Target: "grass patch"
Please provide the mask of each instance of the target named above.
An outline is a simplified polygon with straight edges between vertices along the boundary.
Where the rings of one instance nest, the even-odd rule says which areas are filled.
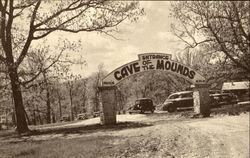
[[[100,155],[99,155],[105,147],[109,145],[110,140],[115,139],[115,137],[107,136],[99,136],[95,137],[86,137],[71,139],[62,139],[43,141],[39,141],[38,143],[35,141],[24,142],[12,143],[0,143],[1,144],[0,151],[0,157],[7,157],[30,158],[53,158],[57,157],[61,158],[80,157],[78,158],[85,157],[89,157],[87,158],[96,157],[100,157]]]
[[[126,129],[131,128],[144,127],[149,125],[138,123],[130,123],[117,123],[119,125],[107,126],[96,125],[84,127],[92,132],[96,132],[102,130],[105,132],[105,135],[96,135],[94,134],[86,137],[83,133],[81,137],[68,139],[64,138],[57,138],[46,140],[41,141],[33,140],[27,140],[12,142],[0,142],[0,157],[5,157],[28,158],[53,158],[57,157],[64,158],[80,158],[113,157],[129,157],[138,153],[152,152],[157,151],[157,147],[159,143],[158,139],[152,140],[147,136],[139,136],[131,139],[131,136],[124,136],[120,137],[108,135],[109,131]],[[44,134],[43,130],[40,134]],[[48,135],[48,131],[44,132]],[[64,130],[59,132],[65,132]],[[117,141],[119,143],[113,143]]]
[[[37,136],[41,137],[46,136],[51,136],[56,133],[65,134],[65,137],[60,137],[43,140],[25,139],[27,138],[31,138],[31,136],[26,136],[18,138],[12,139],[16,141],[10,141],[0,142],[0,157],[32,158],[53,158],[57,157],[64,158],[78,158],[115,157],[127,157],[137,153],[143,152],[144,153],[157,151],[158,142],[150,140],[150,137],[140,136],[136,137],[132,140],[130,136],[125,136],[119,137],[108,134],[110,132],[117,131],[125,129],[138,128],[144,127],[151,126],[151,124],[140,123],[126,122],[122,122],[115,125],[107,126],[103,126],[98,124],[81,127],[67,128],[61,129],[63,128],[47,129],[45,130],[41,129],[32,134],[32,137]],[[81,137],[67,139],[67,134],[76,134]],[[100,132],[101,130],[104,134],[93,134],[96,132]],[[85,134],[90,134],[92,135],[85,136]],[[116,144],[113,142],[117,142]]]
[[[87,158],[106,157],[104,155],[111,155],[117,150],[111,142],[115,139],[123,140],[120,138],[109,136],[90,136],[86,137],[85,134],[90,134],[96,135],[93,133],[102,132],[106,135],[106,132],[116,131],[125,129],[146,127],[152,124],[139,123],[127,122],[122,122],[115,125],[105,126],[98,124],[91,125],[78,127],[56,128],[44,129],[40,129],[31,133],[31,135],[21,136],[13,131],[9,131],[3,135],[1,139],[4,142],[0,142],[0,157],[34,158],[53,158],[58,157],[63,158],[80,157]],[[67,137],[75,134],[80,137],[74,138],[70,137]],[[54,134],[60,134],[60,137],[53,137]],[[37,140],[33,140],[36,136],[41,137]],[[42,140],[43,137],[47,137],[46,139]]]
[[[149,136],[137,136],[132,138],[128,136],[124,137],[106,136],[91,136],[89,137],[85,137],[70,139],[60,139],[44,141],[35,141],[12,143],[0,143],[0,157],[30,158],[53,158],[57,157],[62,158],[93,158],[102,157],[106,158],[115,157],[137,157],[137,156],[153,157],[156,152],[159,151],[160,145],[160,138],[153,138]],[[113,144],[117,141],[118,143]]]
[[[36,150],[37,149],[31,148],[30,149],[22,150],[18,153],[15,154],[16,157],[20,157],[25,156],[25,157],[31,155],[31,156],[35,154]]]
[[[46,129],[40,128],[41,129],[32,130],[31,133],[24,135],[27,136],[45,135],[54,134],[61,134],[65,136],[66,136],[69,134],[86,134],[98,132],[102,132],[119,130],[133,128],[138,128],[150,126],[153,124],[144,123],[132,122],[120,122],[114,125],[103,125],[97,124],[81,126],[80,125],[76,126],[59,127],[51,128],[44,128]],[[13,138],[22,138],[22,136],[18,135],[18,133],[13,130],[11,131],[5,132],[5,134],[0,134],[2,140],[7,140]]]
[[[97,132],[102,132],[119,130],[133,128],[139,128],[149,126],[151,126],[151,124],[142,123],[134,122],[118,122],[117,124],[113,125],[104,125],[96,124],[83,126],[67,127],[62,127],[47,129],[39,129],[33,132],[33,135],[53,134],[66,134],[64,135],[71,134],[85,134]]]

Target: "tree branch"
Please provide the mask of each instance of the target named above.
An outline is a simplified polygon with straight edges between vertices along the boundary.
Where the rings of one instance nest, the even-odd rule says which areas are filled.
[[[239,28],[243,34],[244,37],[249,41],[250,41],[250,36],[248,36],[242,26],[242,23],[240,18],[239,17],[239,12],[236,5],[235,6],[235,2],[231,2],[232,6],[233,4],[233,9],[236,16],[236,19],[239,24]],[[249,23],[249,18],[248,21]],[[249,12],[248,13],[249,15]],[[248,28],[249,30],[249,27]]]
[[[35,37],[34,38],[35,40],[40,39],[48,35],[56,30],[61,29],[59,28],[63,27],[64,24],[68,23],[73,20],[75,19],[84,13],[89,7],[86,7],[86,8],[76,15],[59,24],[59,25],[53,28],[36,28],[35,31],[49,31],[47,32],[42,35]]]
[[[22,10],[26,8],[30,7],[35,4],[38,0],[34,0],[34,1],[28,4],[23,4],[25,5],[20,4],[16,6],[12,7],[15,9],[21,9]]]
[[[6,29],[6,41],[8,44],[8,51],[12,51],[12,38],[11,34],[12,35],[11,31],[13,20],[13,14],[14,10],[12,6],[13,6],[13,0],[10,0],[9,3],[9,15],[7,24]]]
[[[7,62],[6,58],[4,56],[0,55],[0,60],[3,62]]]
[[[33,29],[35,29],[34,26],[34,22],[36,18],[36,14],[39,7],[41,3],[41,0],[38,0],[33,11],[33,12],[30,23],[30,28],[27,40],[26,41],[22,51],[19,56],[15,64],[17,68],[19,66],[25,57],[27,53],[30,46],[31,42],[33,39],[33,34],[35,30]]]
[[[250,72],[250,69],[242,64],[242,63],[239,62],[231,56],[227,50],[226,46],[225,45],[220,39],[217,34],[216,35],[213,29],[208,22],[208,27],[209,27],[211,32],[220,46],[221,47],[221,51],[223,51],[226,55],[226,56],[240,67],[247,71],[248,72]]]
[[[22,85],[25,85],[35,80],[40,74],[45,72],[57,62],[58,62],[64,50],[64,48],[57,57],[50,65],[45,68],[40,69],[40,71],[34,76],[29,80],[24,82],[21,82]]]
[[[35,25],[34,27],[37,28],[41,26],[46,24],[47,23],[51,20],[57,17],[63,13],[66,12],[70,11],[75,10],[84,6],[89,6],[91,4],[95,4],[90,2],[92,1],[90,0],[85,3],[82,3],[82,0],[78,0],[74,2],[73,2],[70,4],[65,8],[60,10],[49,17],[47,18],[43,21]],[[76,4],[79,3],[78,5],[72,8],[70,8]],[[96,3],[98,3],[97,1]],[[100,1],[99,3],[101,3]]]
[[[2,1],[0,1],[0,5],[1,11],[0,9],[1,13],[1,18],[0,22],[1,26],[0,29],[0,33],[1,37],[0,35],[2,45],[5,52],[7,51],[6,46],[6,33],[5,35],[6,28],[6,24],[5,26],[6,20],[6,13],[5,15],[7,6],[7,0],[4,5],[3,7]]]

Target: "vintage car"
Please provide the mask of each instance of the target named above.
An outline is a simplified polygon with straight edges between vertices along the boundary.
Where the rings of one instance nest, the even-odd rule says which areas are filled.
[[[210,97],[211,101],[213,106],[216,107],[223,105],[232,104],[234,104],[238,102],[237,100],[237,96],[234,95],[230,93],[218,93],[214,94],[211,94]]]
[[[170,112],[174,112],[175,111],[179,108],[193,108],[193,91],[182,91],[184,92],[179,92],[171,94],[164,102],[163,105],[162,110]],[[213,108],[228,104],[233,104],[237,102],[237,97],[229,93],[217,93],[215,94],[210,94],[210,107]]]
[[[135,102],[135,105],[134,105],[128,109],[129,114],[136,113],[142,113],[149,112],[153,113],[155,109],[155,105],[154,107],[152,99],[146,98],[141,98],[139,100],[138,98]]]
[[[77,115],[77,120],[84,120],[88,118],[86,113],[82,113]]]
[[[178,107],[179,108],[182,108],[193,107],[193,91],[182,91],[184,92],[179,92],[171,94],[168,98],[164,101],[162,109],[165,111],[172,112],[176,111]]]
[[[97,112],[93,112],[93,117],[96,118],[94,117],[99,117],[100,115],[100,111],[95,111]]]
[[[65,115],[61,117],[60,121],[62,122],[66,122],[71,120],[70,117],[71,116]]]

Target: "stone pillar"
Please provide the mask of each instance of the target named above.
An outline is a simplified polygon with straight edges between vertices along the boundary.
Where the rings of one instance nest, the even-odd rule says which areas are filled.
[[[106,86],[104,87],[99,87],[99,91],[101,95],[99,96],[101,97],[100,100],[101,101],[100,104],[101,104],[100,107],[100,120],[102,125],[105,125],[116,124],[116,103],[117,105],[116,96],[116,86]]]
[[[194,111],[195,113],[203,116],[204,117],[208,117],[210,114],[210,105],[209,88],[209,84],[195,84],[194,88],[193,86],[194,93],[193,91],[194,105]]]

